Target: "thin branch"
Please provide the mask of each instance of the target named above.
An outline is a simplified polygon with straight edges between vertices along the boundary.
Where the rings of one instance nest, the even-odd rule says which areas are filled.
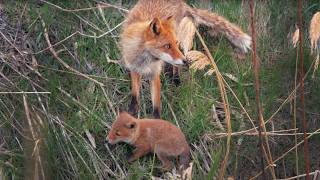
[[[51,92],[27,92],[22,91],[18,92],[0,92],[0,94],[51,94]]]
[[[296,132],[290,133],[279,133],[272,131],[270,132],[261,132],[262,135],[273,136],[291,136],[300,135],[304,135],[304,133],[294,133]],[[256,132],[235,132],[230,134],[232,135],[230,136],[240,136],[244,135],[249,136],[256,136],[260,134]],[[223,138],[227,136],[229,134],[225,133],[217,133],[212,135],[210,134],[206,135],[207,139],[208,137],[210,141],[211,140],[219,138]],[[309,135],[313,133],[305,133]],[[320,134],[320,133],[316,133],[316,134]]]
[[[296,112],[297,108],[296,106],[297,102],[296,98],[293,98],[293,128],[297,128],[297,116]],[[294,87],[297,87],[298,69],[298,50],[296,47],[296,51],[295,68],[295,72]],[[295,149],[295,168],[296,174],[299,174],[299,164],[298,149]],[[294,137],[295,144],[296,146],[298,139],[297,141],[297,136]],[[294,91],[293,97],[296,97],[296,91]],[[293,132],[296,133],[296,132],[297,131]]]
[[[253,54],[252,58],[254,70],[254,78],[255,96],[257,111],[257,117],[259,121],[258,129],[259,135],[260,157],[262,173],[263,175],[263,179],[267,179],[264,170],[264,161],[263,157],[264,149],[264,144],[262,136],[262,129],[266,134],[266,129],[264,125],[264,121],[263,117],[262,106],[260,99],[260,92],[259,71],[259,67],[257,58],[256,47],[256,36],[254,18],[254,1],[250,0],[250,17],[252,36],[252,46]],[[268,153],[265,152],[266,156],[267,163],[268,163],[272,162],[272,158],[268,141],[268,137],[265,135],[264,137],[267,149],[266,149]],[[270,172],[274,180],[276,178],[273,166],[270,166]]]
[[[48,31],[45,24],[44,20],[40,17],[40,19],[42,23],[42,25],[44,29],[44,35],[48,45],[50,47],[49,50],[52,54],[64,67],[77,74],[91,81],[92,81],[101,86],[104,86],[103,83],[100,82],[80,72],[76,70],[71,67],[60,58],[57,53],[53,48],[49,38]]]
[[[48,47],[37,52],[33,53],[32,54],[36,55],[48,50],[49,50],[58,45],[73,37],[73,36],[80,35],[85,37],[98,39],[103,37],[108,34],[109,34],[115,30],[122,25],[125,21],[120,22],[118,25],[117,25],[108,31],[106,31],[106,32],[102,34],[97,36],[93,35],[88,35],[83,33],[79,31],[77,31],[68,36],[60,41],[52,45],[50,42],[50,45]]]
[[[218,179],[220,180],[224,179],[224,176],[227,165],[227,162],[229,158],[231,142],[231,135],[232,131],[231,126],[231,119],[229,105],[225,87],[224,84],[223,78],[211,54],[203,39],[198,30],[196,30],[196,33],[204,48],[211,62],[212,68],[216,70],[213,72],[215,72],[218,83],[220,93],[222,100],[223,105],[225,113],[225,116],[227,128],[228,137],[227,135],[227,147],[225,156],[221,166],[221,169],[219,173]]]
[[[272,166],[278,161],[283,158],[292,151],[296,149],[298,147],[303,143],[305,142],[305,139],[301,141],[291,148],[276,159],[271,163],[273,164],[270,164],[264,168],[266,169],[270,166]],[[305,138],[308,139],[312,137],[313,135],[318,134],[319,134],[320,130],[320,128],[318,129],[310,134],[310,135]],[[249,179],[251,180],[255,179],[261,175],[262,173],[263,172],[259,172],[258,174],[251,178]]]
[[[66,9],[52,3],[48,2],[44,0],[40,0],[40,1],[50,5],[56,8],[65,12],[78,12],[83,11],[94,10],[100,8],[107,8],[111,7],[125,12],[129,12],[130,11],[124,8],[109,4],[108,3],[100,2],[97,4],[97,7],[91,7],[76,9]]]
[[[307,131],[307,126],[305,110],[305,106],[304,89],[304,79],[303,77],[304,73],[303,54],[303,41],[302,37],[303,33],[302,34],[303,29],[302,18],[302,0],[298,0],[298,17],[299,37],[299,48],[300,54],[299,52],[300,60],[300,85],[301,83],[300,95],[301,111],[301,115],[303,127],[304,135],[304,152],[305,166],[306,176],[306,180],[310,180],[310,174],[309,176],[310,170],[309,149],[306,131]]]
[[[284,179],[276,179],[279,180],[294,180],[307,176],[307,174],[302,174],[300,175],[299,175],[292,177]],[[314,180],[316,180],[319,176],[320,178],[320,171],[319,170],[315,170],[314,172],[309,173],[309,175],[314,175]]]
[[[276,114],[283,108],[285,104],[287,104],[290,99],[294,98],[294,94],[300,86],[300,83],[297,84],[297,85],[288,96],[282,103],[274,113],[269,117],[267,121],[266,120],[264,125],[265,125],[271,121],[272,121]],[[308,70],[305,74],[303,78],[305,79],[309,73],[310,73],[313,66],[315,62],[315,59],[310,66]],[[258,128],[256,127],[246,130],[242,131],[244,132],[249,132]]]

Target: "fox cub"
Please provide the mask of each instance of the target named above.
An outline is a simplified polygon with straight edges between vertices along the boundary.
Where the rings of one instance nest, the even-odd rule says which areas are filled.
[[[167,121],[156,119],[137,119],[132,116],[126,112],[120,112],[109,133],[107,136],[107,140],[110,144],[114,144],[120,142],[124,142],[132,145],[136,147],[133,153],[128,160],[130,162],[134,161],[143,156],[149,153],[155,153],[162,163],[162,169],[167,171],[172,169],[173,166],[170,158],[179,158],[179,169],[185,169],[188,167],[190,160],[190,149],[185,137],[181,130],[177,127],[171,123]]]

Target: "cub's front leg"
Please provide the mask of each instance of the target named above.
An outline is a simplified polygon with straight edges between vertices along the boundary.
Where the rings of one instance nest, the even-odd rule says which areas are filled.
[[[130,162],[130,163],[149,153],[150,152],[150,148],[146,146],[137,146],[135,150],[134,150],[132,155],[128,158],[128,162]]]

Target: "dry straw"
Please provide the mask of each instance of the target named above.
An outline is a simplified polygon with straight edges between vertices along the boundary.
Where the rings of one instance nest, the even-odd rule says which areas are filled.
[[[185,54],[192,48],[193,44],[193,39],[195,34],[196,28],[194,24],[190,18],[186,17],[184,17],[180,23],[179,26],[178,30],[177,37],[180,43],[181,48],[182,48],[184,54]]]
[[[318,53],[319,55],[320,47],[320,12],[316,12],[318,13],[315,13],[311,20],[309,34],[310,32],[311,48],[311,52],[314,53]]]
[[[315,55],[316,57],[316,59],[314,67],[314,73],[317,68],[318,68],[319,64],[320,46],[320,12],[318,12],[314,14],[311,20],[309,32],[310,33],[311,51],[311,53]]]
[[[296,47],[296,46],[299,40],[299,28],[296,28],[295,32],[293,33],[292,42],[295,49]]]
[[[187,51],[186,56],[187,60],[191,62],[192,63],[190,67],[191,68],[197,70],[202,70],[206,68],[207,67],[209,68],[205,75],[212,75],[215,71],[214,67],[212,65],[210,60],[206,55],[199,51],[193,50],[188,52]]]

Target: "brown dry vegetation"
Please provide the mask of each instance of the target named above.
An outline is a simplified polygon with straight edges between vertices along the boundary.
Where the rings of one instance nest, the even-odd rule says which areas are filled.
[[[0,4],[0,179],[45,179],[148,179],[155,178],[171,179],[179,176],[176,171],[163,174],[156,168],[159,163],[152,155],[141,159],[133,164],[127,162],[125,155],[132,151],[131,147],[126,145],[111,146],[104,143],[105,136],[116,115],[118,106],[127,106],[129,101],[130,83],[128,73],[116,62],[121,58],[118,47],[120,28],[127,10],[134,5],[134,1],[67,1],[54,1],[5,1]],[[246,56],[233,51],[229,43],[218,35],[214,38],[208,37],[207,28],[199,27],[200,35],[187,20],[184,27],[184,36],[189,37],[196,32],[196,37],[193,44],[183,44],[185,52],[192,47],[194,51],[189,51],[186,56],[193,61],[189,69],[183,68],[181,74],[181,85],[176,88],[164,74],[162,78],[163,117],[179,126],[185,134],[192,148],[193,165],[187,173],[195,179],[214,179],[220,176],[225,178],[246,179],[254,177],[269,163],[274,168],[266,168],[265,174],[268,180],[272,177],[283,179],[300,175],[304,179],[305,161],[303,154],[303,133],[300,113],[301,107],[299,96],[301,86],[298,81],[298,41],[295,48],[292,44],[292,37],[296,29],[297,19],[297,4],[292,1],[273,1],[255,1],[255,28],[257,36],[257,52],[259,63],[260,94],[266,131],[261,134],[269,138],[263,140],[270,146],[270,151],[259,152],[257,125],[253,72],[250,54]],[[303,1],[303,50],[305,70],[304,79],[305,110],[307,123],[307,136],[309,143],[310,164],[312,177],[316,176],[320,166],[319,115],[320,103],[320,72],[315,68],[312,77],[310,72],[319,60],[319,16],[320,4],[317,0]],[[249,5],[247,1],[195,1],[189,0],[189,4],[210,9],[238,24],[250,35]],[[150,117],[150,99],[147,82],[143,82],[142,99],[140,117]],[[264,167],[261,167],[261,156],[264,160]],[[241,57],[245,60],[237,60],[233,57]]]

